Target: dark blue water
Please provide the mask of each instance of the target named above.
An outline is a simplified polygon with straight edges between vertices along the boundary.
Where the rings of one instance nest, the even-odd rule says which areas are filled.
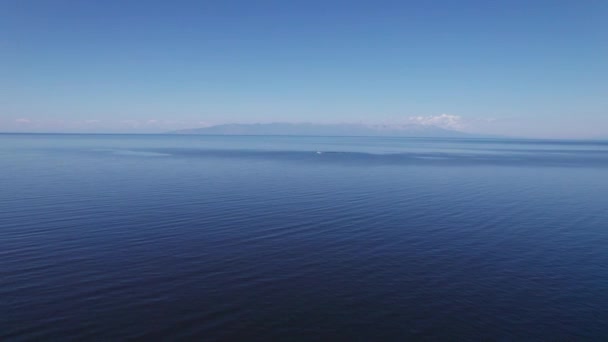
[[[516,140],[442,140],[389,138],[140,136],[114,135],[0,135],[0,340],[164,339],[239,340],[387,340],[423,339],[438,340],[595,340],[608,338],[608,142]]]

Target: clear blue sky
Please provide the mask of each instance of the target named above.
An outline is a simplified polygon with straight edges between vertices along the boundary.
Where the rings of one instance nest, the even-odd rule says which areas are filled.
[[[556,137],[585,137],[608,136],[608,0],[535,1],[531,0],[326,1],[229,1],[2,0],[0,10],[0,131],[154,132],[228,122],[337,122],[393,123],[430,120],[443,114],[459,117],[459,128],[470,131],[519,136]]]

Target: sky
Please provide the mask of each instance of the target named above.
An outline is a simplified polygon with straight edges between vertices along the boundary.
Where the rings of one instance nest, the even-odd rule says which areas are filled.
[[[304,122],[323,123],[402,124],[407,123],[429,124],[476,133],[545,138],[608,138],[608,1],[604,0],[420,0],[416,1],[248,0],[195,1],[69,0],[0,0],[0,132],[91,132],[150,133],[228,123]]]

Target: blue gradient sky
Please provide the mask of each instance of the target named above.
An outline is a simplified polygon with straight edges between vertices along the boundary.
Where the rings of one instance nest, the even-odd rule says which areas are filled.
[[[345,122],[381,123],[426,122],[445,113],[458,118],[458,129],[484,133],[544,137],[608,137],[608,0],[416,1],[128,1],[3,0],[0,9],[0,131],[133,132],[155,132],[229,122]]]

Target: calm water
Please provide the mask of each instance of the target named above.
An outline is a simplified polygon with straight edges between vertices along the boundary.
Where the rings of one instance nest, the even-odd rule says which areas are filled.
[[[138,136],[123,135],[0,135],[0,340],[140,339],[268,340],[402,340],[406,339],[499,340],[608,339],[608,143],[576,141],[470,140],[383,138]]]

